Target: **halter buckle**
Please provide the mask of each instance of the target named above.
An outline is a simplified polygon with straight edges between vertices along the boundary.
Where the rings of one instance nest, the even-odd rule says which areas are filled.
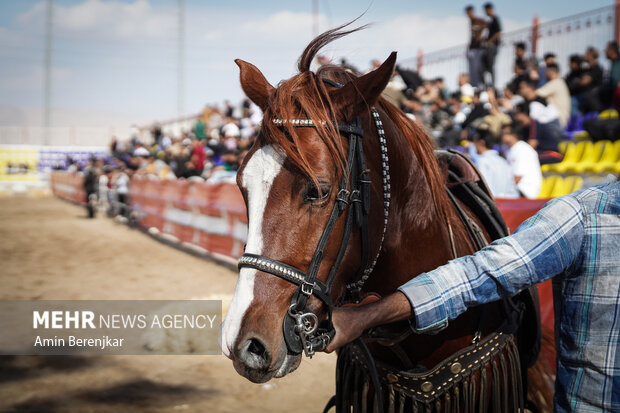
[[[348,205],[349,202],[348,201],[350,194],[350,192],[345,188],[341,188],[343,189],[340,189],[336,197],[336,200],[337,202],[341,202],[347,205]]]
[[[350,201],[351,203],[358,202],[362,202],[361,198],[361,194],[359,190],[356,189],[356,190],[351,191],[350,197]]]
[[[315,285],[314,283],[310,283],[306,281],[304,281],[300,286],[301,292],[308,297],[312,295]]]

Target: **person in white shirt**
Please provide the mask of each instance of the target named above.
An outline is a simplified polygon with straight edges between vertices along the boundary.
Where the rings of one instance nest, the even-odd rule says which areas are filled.
[[[546,67],[545,74],[548,81],[541,87],[535,91],[536,95],[546,99],[546,100],[558,110],[559,116],[559,121],[562,128],[565,128],[570,117],[571,111],[571,106],[570,93],[565,81],[559,76],[559,66],[555,63],[549,63]]]
[[[507,159],[512,171],[517,188],[524,197],[531,199],[537,198],[540,192],[542,184],[542,175],[538,155],[536,151],[527,143],[521,140],[511,125],[505,125],[502,130],[501,141],[510,148],[507,155]]]
[[[515,182],[511,168],[507,161],[499,155],[497,151],[492,149],[494,141],[497,139],[489,130],[479,129],[473,136],[473,144],[469,148],[469,153],[473,161],[478,168],[494,197],[499,198],[518,198],[520,195]]]

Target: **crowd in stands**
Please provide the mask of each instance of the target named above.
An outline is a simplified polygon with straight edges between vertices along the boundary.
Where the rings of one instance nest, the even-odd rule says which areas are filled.
[[[535,55],[528,55],[526,43],[514,43],[513,77],[507,85],[495,85],[494,62],[501,37],[501,24],[492,4],[484,4],[485,17],[476,16],[474,6],[468,6],[465,11],[471,23],[471,39],[468,50],[469,72],[459,75],[458,90],[448,91],[442,78],[424,79],[416,72],[397,67],[395,74],[384,93],[384,97],[407,113],[433,137],[439,147],[465,147],[474,162],[482,172],[495,196],[536,198],[541,191],[542,181],[541,165],[560,162],[563,158],[559,144],[570,137],[570,122],[586,114],[597,113],[610,108],[620,109],[620,56],[617,43],[612,41],[605,45],[605,58],[609,60],[610,70],[606,72],[601,68],[599,52],[595,47],[588,47],[582,55],[572,55],[568,63],[570,70],[564,79],[560,76],[560,64],[553,53],[546,53],[541,62]],[[604,135],[613,139],[620,137],[620,121],[614,120],[606,125],[613,129]]]
[[[617,43],[612,41],[605,46],[604,53],[610,64],[610,71],[604,71],[599,62],[599,50],[589,46],[583,55],[575,54],[570,57],[568,74],[561,78],[560,64],[553,53],[546,53],[541,62],[535,55],[528,55],[526,43],[517,43],[507,47],[514,47],[513,77],[507,85],[495,85],[494,60],[501,43],[501,22],[492,4],[488,3],[484,5],[486,17],[478,17],[472,5],[465,10],[471,24],[471,39],[468,52],[469,72],[458,76],[458,90],[448,90],[442,78],[422,78],[418,72],[397,66],[394,75],[383,93],[385,99],[400,108],[427,131],[439,147],[459,147],[468,154],[481,171],[495,196],[505,198],[523,197],[536,198],[540,194],[543,180],[541,165],[562,162],[561,143],[571,137],[571,122],[583,115],[611,108],[620,109],[620,55]],[[227,102],[221,107],[209,105],[197,119],[193,129],[184,131],[178,136],[171,136],[157,126],[152,129],[150,142],[141,141],[137,136],[125,142],[114,139],[110,147],[111,157],[89,164],[85,173],[107,174],[109,183],[121,197],[127,197],[129,178],[135,175],[148,175],[166,179],[184,179],[234,182],[237,167],[255,140],[262,116],[259,109],[245,99],[238,108]],[[325,55],[317,57],[318,65],[333,64]],[[342,59],[338,64],[354,72],[359,71]],[[618,122],[608,135],[620,137]],[[369,70],[375,69],[381,62],[374,60]],[[69,169],[78,168],[74,163]]]

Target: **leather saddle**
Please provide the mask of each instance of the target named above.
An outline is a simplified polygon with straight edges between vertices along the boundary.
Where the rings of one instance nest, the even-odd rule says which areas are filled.
[[[449,195],[454,201],[458,201],[469,208],[483,224],[492,241],[509,235],[509,231],[501,214],[496,205],[492,194],[481,174],[467,157],[458,151],[448,150],[436,150],[435,155],[444,178]],[[520,317],[519,327],[516,333],[518,340],[520,357],[524,366],[531,367],[537,360],[541,345],[542,334],[540,318],[540,311],[537,287],[535,285],[517,294],[513,299],[523,310]],[[480,249],[485,245],[479,245]]]

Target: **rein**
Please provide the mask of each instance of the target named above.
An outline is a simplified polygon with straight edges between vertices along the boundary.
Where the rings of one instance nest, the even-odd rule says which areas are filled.
[[[303,271],[290,265],[266,256],[246,253],[241,256],[238,262],[239,269],[246,267],[269,273],[299,286],[292,298],[287,314],[284,319],[283,330],[288,352],[297,355],[303,351],[309,358],[317,351],[325,350],[335,333],[332,321],[333,302],[331,296],[331,289],[345,253],[354,225],[359,226],[361,237],[361,262],[354,281],[347,284],[345,293],[356,297],[374,268],[381,251],[387,227],[390,201],[390,185],[389,160],[382,122],[376,108],[371,108],[373,118],[377,129],[381,151],[384,201],[384,223],[379,248],[370,262],[368,219],[370,211],[370,174],[364,157],[362,139],[364,133],[359,116],[350,124],[333,121],[330,122],[340,134],[348,138],[347,169],[340,182],[336,199],[307,271]],[[348,206],[344,233],[338,253],[325,283],[316,278],[324,256],[325,249],[336,223],[345,210]],[[313,295],[324,303],[328,312],[327,326],[320,326],[317,315],[306,308],[308,300]],[[294,127],[316,127],[315,121],[308,119],[276,119],[271,120],[275,125],[282,126],[289,123]],[[337,87],[343,86],[328,79],[323,79],[324,83]]]

